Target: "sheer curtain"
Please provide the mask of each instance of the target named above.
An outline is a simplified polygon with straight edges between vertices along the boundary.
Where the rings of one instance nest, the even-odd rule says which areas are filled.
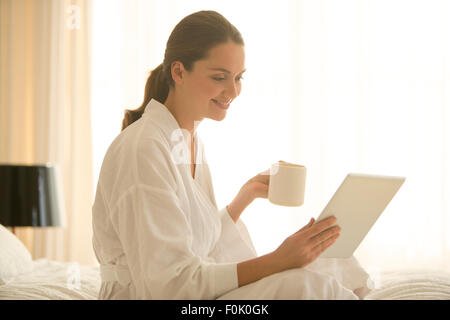
[[[450,5],[448,1],[353,0],[325,1],[228,1],[223,3],[207,1],[94,1],[93,48],[93,74],[94,186],[107,147],[119,132],[124,109],[140,106],[148,72],[162,62],[166,40],[175,24],[186,15],[199,10],[216,10],[232,22],[242,33],[246,44],[246,68],[241,96],[234,101],[224,121],[218,122],[207,119],[199,127],[211,169],[218,205],[222,207],[230,202],[247,179],[270,167],[271,163],[282,160],[304,164],[308,170],[305,203],[302,207],[288,208],[272,205],[266,200],[258,199],[247,209],[242,218],[247,224],[259,255],[275,249],[285,238],[307,223],[311,216],[317,217],[348,172],[406,176],[406,181],[355,254],[363,266],[373,272],[404,267],[446,269],[450,267],[449,151],[450,147],[450,49]]]
[[[61,172],[66,215],[65,220],[66,226],[58,228],[17,228],[17,235],[30,251],[34,259],[45,258],[60,261],[74,261],[83,264],[96,263],[92,245],[91,209],[92,199],[92,155],[91,144],[89,63],[90,0],[0,0],[0,6],[0,162],[18,164],[42,164],[47,162],[58,165]]]

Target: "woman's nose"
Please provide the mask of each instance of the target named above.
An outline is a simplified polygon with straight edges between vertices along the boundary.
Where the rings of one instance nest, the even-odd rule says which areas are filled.
[[[227,93],[226,95],[229,99],[233,99],[239,95],[239,92],[236,84],[234,81],[229,85],[228,86],[226,92]]]

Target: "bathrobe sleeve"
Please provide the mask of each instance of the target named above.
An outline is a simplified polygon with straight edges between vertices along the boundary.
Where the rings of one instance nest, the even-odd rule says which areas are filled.
[[[218,262],[239,262],[251,259],[257,257],[257,253],[254,246],[247,228],[243,221],[239,218],[235,223],[230,216],[226,206],[220,210],[218,209],[215,197],[214,189],[208,163],[205,152],[205,148],[201,139],[199,137],[198,141],[200,145],[200,151],[202,163],[204,164],[203,170],[204,170],[206,188],[211,201],[218,210],[218,213],[221,219],[221,225],[222,227],[220,236],[213,251],[209,254]]]
[[[220,236],[214,249],[211,253],[211,256],[218,262],[239,262],[251,259],[258,256],[250,236],[247,228],[242,220],[238,219],[235,223],[232,219],[226,207],[219,211],[222,228]]]
[[[192,248],[193,233],[186,210],[181,205],[176,193],[177,187],[173,172],[166,157],[167,153],[156,143],[152,143],[152,156],[148,158],[144,156],[137,155],[136,163],[140,177],[145,177],[145,184],[142,179],[136,178],[141,183],[135,183],[124,192],[110,211],[112,223],[123,247],[127,260],[132,280],[136,288],[138,296],[148,299],[214,299],[233,289],[238,287],[236,263],[214,263],[204,260],[193,253]]]

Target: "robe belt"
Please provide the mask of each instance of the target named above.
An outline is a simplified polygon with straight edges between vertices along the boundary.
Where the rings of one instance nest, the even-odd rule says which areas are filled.
[[[131,276],[128,267],[125,265],[116,265],[109,264],[105,265],[100,265],[100,271],[102,282],[115,281],[119,282],[123,287],[131,282]]]

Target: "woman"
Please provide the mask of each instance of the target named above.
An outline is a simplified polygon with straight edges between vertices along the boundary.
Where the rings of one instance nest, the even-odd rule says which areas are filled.
[[[232,102],[241,93],[241,81],[245,68],[244,42],[238,30],[221,15],[213,11],[202,11],[187,16],[175,27],[168,40],[163,63],[151,72],[146,84],[144,101],[140,108],[126,111],[121,134],[113,141],[106,154],[101,170],[93,209],[94,249],[101,266],[102,284],[99,299],[356,299],[366,293],[367,275],[355,259],[316,259],[339,235],[339,227],[329,228],[336,221],[331,218],[313,225],[314,220],[284,241],[275,251],[258,258],[246,228],[239,218],[244,209],[256,198],[267,198],[270,175],[260,173],[244,184],[233,201],[221,211],[217,208],[209,169],[201,140],[196,131],[198,124],[205,118],[223,121]]]

